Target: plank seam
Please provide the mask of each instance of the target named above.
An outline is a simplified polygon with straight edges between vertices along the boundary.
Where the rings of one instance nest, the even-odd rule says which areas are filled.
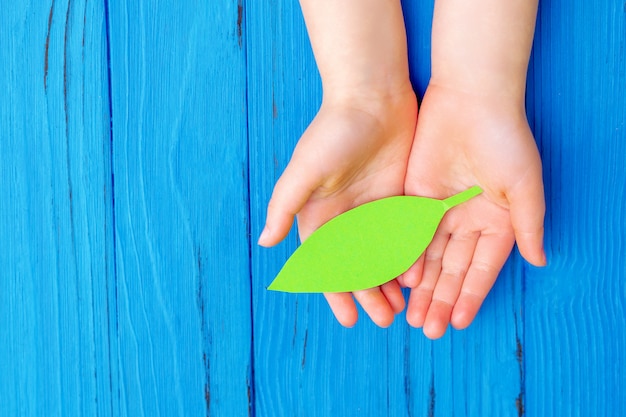
[[[110,9],[109,0],[103,0],[103,4],[105,23],[106,58],[108,105],[109,127],[109,165],[111,185],[110,195],[111,197],[111,225],[113,266],[112,277],[112,281],[115,288],[115,301],[117,306],[117,254],[116,231],[115,189],[114,168],[114,156],[113,147],[114,143],[113,118],[112,76],[111,65],[111,55],[110,18],[109,11]],[[106,279],[107,303],[107,325],[109,338],[108,361],[109,369],[110,411],[112,414],[114,409],[113,403],[114,399],[112,358],[111,331],[111,303],[109,285],[111,276],[108,273]],[[115,331],[117,334],[117,310],[116,313]],[[119,389],[118,391],[118,403],[119,401]]]
[[[247,39],[248,29],[248,22],[246,12],[246,5],[245,0],[237,0],[237,31],[239,46],[243,52],[244,67],[246,75],[244,89],[245,93],[244,102],[245,100],[246,118],[245,130],[246,142],[246,163],[245,161],[247,187],[246,198],[247,212],[246,233],[248,241],[248,267],[250,295],[250,347],[249,370],[247,378],[248,416],[252,417],[256,416],[255,399],[256,382],[255,379],[255,359],[254,336],[255,332],[254,321],[254,315],[253,278],[252,245],[251,222],[252,218],[251,203],[251,187],[250,174],[251,170],[250,161],[250,136],[249,125],[250,115],[249,98],[248,67],[248,43]]]
[[[519,397],[516,400],[516,406],[518,414],[518,417],[522,417],[526,415],[526,363],[524,354],[526,345],[525,316],[525,304],[526,278],[528,269],[528,265],[521,259],[519,252],[514,255],[521,264],[520,282],[518,283],[520,290],[520,297],[519,301],[522,308],[518,318],[517,314],[515,314],[516,349],[516,357],[519,367],[520,389]],[[521,336],[520,338],[519,331],[521,327]]]

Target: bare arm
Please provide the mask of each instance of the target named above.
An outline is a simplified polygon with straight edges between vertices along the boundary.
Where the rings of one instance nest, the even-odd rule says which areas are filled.
[[[297,214],[300,238],[304,240],[326,221],[358,205],[387,196],[403,194],[406,169],[417,116],[417,104],[409,79],[404,24],[399,0],[302,0],[301,4],[322,81],[324,97],[319,112],[299,140],[290,162],[275,187],[268,206],[266,227],[259,240],[260,245],[271,246],[283,239],[288,232]],[[325,294],[330,306],[338,320],[348,327],[357,321],[357,312],[353,297],[359,302],[375,323],[381,326],[390,326],[396,313],[404,309],[404,300],[397,280],[380,287],[355,293]]]
[[[325,99],[340,100],[387,96],[410,88],[409,80],[407,50],[403,16],[399,0],[301,0],[301,5],[317,64],[322,80]]]
[[[432,74],[431,83],[474,94],[484,95],[491,94],[508,96],[523,105],[527,68],[532,44],[537,8],[537,0],[473,0],[437,0],[433,20],[432,53]]]
[[[405,284],[413,288],[406,317],[413,326],[423,326],[427,336],[435,338],[443,335],[449,322],[459,329],[470,324],[500,271],[516,240],[522,256],[535,265],[545,265],[543,237],[544,200],[540,158],[523,109],[526,75],[532,41],[537,4],[536,0],[436,0],[433,27],[432,52],[432,77],[424,98],[410,159],[405,186],[406,193],[445,197],[473,185],[480,185],[485,191],[482,195],[450,212],[444,219],[425,255],[404,277]]]

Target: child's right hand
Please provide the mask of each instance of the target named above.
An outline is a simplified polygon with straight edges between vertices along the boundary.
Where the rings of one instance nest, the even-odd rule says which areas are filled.
[[[538,266],[546,263],[542,242],[545,209],[540,157],[525,115],[524,105],[526,78],[537,9],[537,0],[476,0],[469,2],[455,2],[436,0],[433,17],[431,60],[431,79],[424,97],[408,170],[405,191],[409,194],[444,197],[474,185],[482,186],[484,193],[450,212],[443,219],[433,240],[416,266],[403,275],[402,284],[413,287],[407,308],[407,320],[415,327],[423,326],[424,333],[431,338],[441,338],[450,322],[457,328],[465,328],[470,324],[494,282],[516,239],[521,255],[531,263]]]
[[[416,265],[403,275],[402,284],[412,288],[407,311],[407,320],[412,326],[421,327],[429,338],[441,338],[450,322],[457,330],[469,326],[494,283],[516,240],[521,254],[531,264],[542,267],[546,262],[543,247],[543,220],[545,211],[541,165],[537,147],[526,119],[522,100],[499,95],[494,96],[471,94],[431,83],[425,95],[407,173],[405,190],[407,194],[443,198],[474,185],[480,185],[484,191],[481,195],[448,212],[441,222],[432,242]]]
[[[406,169],[417,117],[417,101],[408,80],[406,86],[398,94],[382,97],[360,97],[355,100],[328,100],[323,103],[318,114],[302,136],[296,147],[291,160],[276,185],[268,206],[266,226],[258,242],[263,246],[272,246],[280,242],[289,232],[295,215],[298,215],[298,228],[300,237],[303,241],[320,226],[332,218],[356,206],[385,197],[403,194]],[[376,324],[384,328],[391,324],[395,315],[404,309],[405,303],[398,282],[394,280],[380,287],[351,293],[324,294],[333,312],[341,324],[348,327],[354,325],[357,319],[357,312],[352,294]]]

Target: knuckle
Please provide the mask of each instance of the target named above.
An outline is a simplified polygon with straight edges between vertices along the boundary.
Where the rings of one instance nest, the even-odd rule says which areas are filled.
[[[443,254],[440,252],[428,251],[428,249],[424,255],[424,258],[426,262],[441,262]]]
[[[480,260],[474,260],[472,263],[471,268],[474,270],[483,274],[492,274],[497,273],[497,271],[496,267],[488,262]]]
[[[438,305],[445,308],[448,309],[454,306],[454,301],[447,300],[441,297],[433,297],[432,302],[434,304],[440,304]]]
[[[412,290],[415,294],[416,297],[420,298],[424,297],[429,298],[431,298],[434,290],[434,285],[429,284],[422,282],[419,286]]]
[[[484,300],[486,295],[484,295],[470,289],[462,289],[461,293],[459,297],[460,298],[462,297],[466,299],[471,300],[475,303],[478,303],[478,306]]]
[[[461,264],[454,262],[444,262],[442,265],[442,271],[441,275],[444,276],[444,275],[455,279],[463,279],[467,272],[467,267]]]

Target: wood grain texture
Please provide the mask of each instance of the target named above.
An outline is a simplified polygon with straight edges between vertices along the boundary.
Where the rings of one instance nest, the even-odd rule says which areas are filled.
[[[108,127],[108,90],[104,8],[97,2],[56,0],[43,2],[17,1],[0,5],[0,84],[2,91],[0,102],[0,194],[0,272],[0,327],[2,334],[0,352],[0,415],[105,415],[111,413],[108,319],[107,285],[112,276],[113,262],[111,218],[110,133]]]
[[[546,224],[546,247],[550,267],[540,270],[526,267],[525,338],[525,359],[528,415],[624,415],[626,411],[626,377],[622,369],[626,359],[626,245],[626,167],[623,160],[626,154],[626,9],[622,1],[606,1],[593,7],[582,1],[569,2],[553,0],[541,3],[533,57],[529,77],[529,104],[531,121],[539,143],[544,165],[548,213]]]
[[[155,3],[151,1],[109,1],[111,47],[113,156],[115,187],[116,252],[117,279],[115,283],[116,363],[119,372],[115,413],[128,416],[247,415],[250,409],[251,330],[249,281],[245,56],[242,43],[242,10],[237,1],[223,0],[191,5],[170,1]]]
[[[410,330],[404,341],[406,362],[404,398],[409,416],[439,416],[456,415],[467,416],[482,415],[519,416],[525,401],[524,394],[523,345],[523,324],[520,316],[522,303],[521,276],[515,272],[519,263],[515,255],[508,263],[471,327],[461,332],[450,329],[442,339],[433,342],[426,339],[419,330]]]
[[[344,329],[336,322],[322,296],[272,293],[265,289],[298,243],[294,232],[278,248],[262,249],[255,244],[264,222],[266,202],[299,137],[314,116],[321,99],[321,88],[298,2],[222,0],[195,3],[109,0],[1,1],[0,5],[0,240],[0,416],[151,416],[155,415],[258,416],[617,416],[626,414],[626,353],[626,119],[626,8],[621,0],[598,3],[542,0],[528,82],[528,114],[542,154],[547,199],[546,244],[550,265],[542,270],[530,267],[514,252],[472,326],[433,342],[407,326],[402,314],[388,330],[377,329],[363,313],[355,329]],[[420,95],[429,81],[430,28],[433,0],[419,2],[403,1],[407,27],[412,83]]]

